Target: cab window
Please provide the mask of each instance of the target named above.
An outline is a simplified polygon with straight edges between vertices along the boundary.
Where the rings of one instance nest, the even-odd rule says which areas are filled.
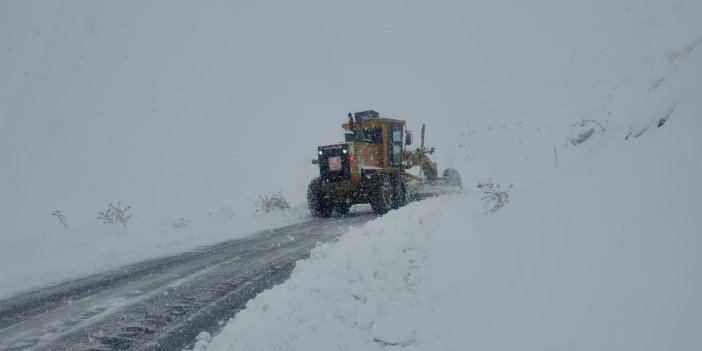
[[[375,143],[382,143],[382,129],[378,128],[367,128],[363,130],[363,134],[362,139],[363,141],[367,141]]]
[[[402,134],[403,126],[392,126],[389,131],[390,141],[390,158],[392,166],[401,166],[402,162],[402,142],[403,144]]]

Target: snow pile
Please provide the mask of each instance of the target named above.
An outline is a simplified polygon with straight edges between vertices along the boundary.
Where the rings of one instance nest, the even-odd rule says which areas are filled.
[[[573,161],[557,167],[553,165],[530,185],[511,190],[509,206],[486,216],[478,189],[469,190],[464,197],[432,199],[407,206],[345,234],[338,242],[318,246],[308,260],[300,261],[288,281],[257,296],[207,345],[207,350],[458,350],[477,349],[500,350],[662,350],[699,350],[702,346],[699,328],[702,323],[702,255],[701,216],[702,180],[702,101],[697,97],[702,88],[702,48],[697,45],[681,60],[672,62],[663,83],[650,88],[640,84],[629,85],[631,100],[623,98],[609,106],[619,117],[591,139],[558,148]]]
[[[211,344],[208,350],[225,348],[233,341],[231,348],[254,350],[331,350],[339,348],[365,350],[393,344],[404,346],[416,344],[423,335],[414,328],[423,327],[417,324],[432,306],[417,297],[429,274],[427,245],[431,239],[442,240],[435,236],[442,228],[442,216],[437,211],[442,201],[433,199],[410,205],[400,211],[394,211],[380,219],[367,224],[361,229],[352,228],[339,242],[323,245],[315,249],[309,259],[298,262],[293,274],[288,282],[274,289],[266,291],[250,302]]]
[[[596,157],[534,187],[513,193],[510,205],[492,215],[484,216],[477,192],[463,198],[432,199],[405,207],[344,235],[338,242],[315,248],[310,259],[299,262],[289,281],[257,296],[211,343],[208,350],[363,350],[414,349],[418,350],[511,349],[532,350],[555,349],[584,350],[694,350],[702,347],[698,326],[702,324],[702,283],[697,279],[702,273],[699,207],[702,147],[695,135],[701,125],[695,114],[680,114],[668,127],[634,143],[608,147]]]

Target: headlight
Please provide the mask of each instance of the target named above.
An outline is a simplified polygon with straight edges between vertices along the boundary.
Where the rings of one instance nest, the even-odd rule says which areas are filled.
[[[322,156],[323,152],[321,150],[318,152],[320,156],[321,154]]]

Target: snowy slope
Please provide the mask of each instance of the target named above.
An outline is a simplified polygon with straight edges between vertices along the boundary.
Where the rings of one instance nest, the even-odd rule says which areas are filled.
[[[665,86],[640,96],[647,110],[623,101],[618,107],[631,114],[624,119],[636,134],[648,128],[640,137],[629,136],[628,128],[607,134],[598,149],[574,165],[557,169],[534,185],[513,191],[510,204],[491,215],[485,215],[480,192],[470,191],[463,197],[434,199],[409,205],[348,233],[337,242],[316,248],[310,259],[299,262],[290,280],[252,299],[212,342],[204,333],[195,348],[213,350],[374,350],[397,349],[424,350],[553,350],[696,350],[701,349],[702,297],[702,244],[699,200],[702,196],[702,143],[700,139],[702,102],[697,96],[702,87],[702,48],[696,48],[672,67]],[[651,112],[673,109],[665,123],[658,127],[660,120]],[[649,111],[647,118],[635,116],[636,112]]]
[[[437,199],[409,206],[349,234],[338,243],[320,248],[311,261],[301,264],[290,283],[263,294],[213,344],[264,342],[248,327],[268,318],[282,321],[277,345],[323,346],[323,342],[374,347],[410,340],[417,348],[540,348],[636,348],[647,341],[651,348],[699,348],[700,342],[688,329],[699,324],[698,282],[700,242],[696,238],[700,169],[700,55],[702,2],[694,0],[497,1],[358,1],[342,4],[315,0],[296,2],[169,1],[104,3],[7,0],[0,6],[0,296],[49,282],[247,234],[254,230],[305,219],[306,213],[294,212],[272,217],[253,216],[257,196],[282,191],[293,204],[303,204],[306,186],[317,170],[311,163],[317,145],[339,141],[346,113],[372,108],[387,116],[407,119],[412,130],[428,123],[427,143],[438,150],[434,157],[440,166],[459,169],[468,190],[465,198]],[[514,185],[509,206],[487,217],[475,185],[489,179],[505,187]],[[108,203],[120,201],[133,209],[129,228],[104,225],[95,219]],[[365,308],[356,320],[353,313],[315,308],[328,305]],[[592,128],[595,135],[578,146],[569,141]],[[349,283],[368,296],[345,300]],[[51,214],[60,208],[70,226],[67,230]],[[262,313],[266,299],[274,299],[281,307]],[[172,228],[183,217],[192,222],[184,228]],[[411,263],[398,250],[410,248]],[[321,284],[306,287],[311,275]],[[328,338],[343,331],[348,337]]]

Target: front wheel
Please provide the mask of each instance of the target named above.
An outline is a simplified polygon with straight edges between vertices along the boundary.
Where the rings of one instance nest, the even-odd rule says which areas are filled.
[[[462,190],[462,182],[460,174],[457,170],[452,168],[445,169],[442,175],[442,178],[444,182],[447,186],[457,188]]]

